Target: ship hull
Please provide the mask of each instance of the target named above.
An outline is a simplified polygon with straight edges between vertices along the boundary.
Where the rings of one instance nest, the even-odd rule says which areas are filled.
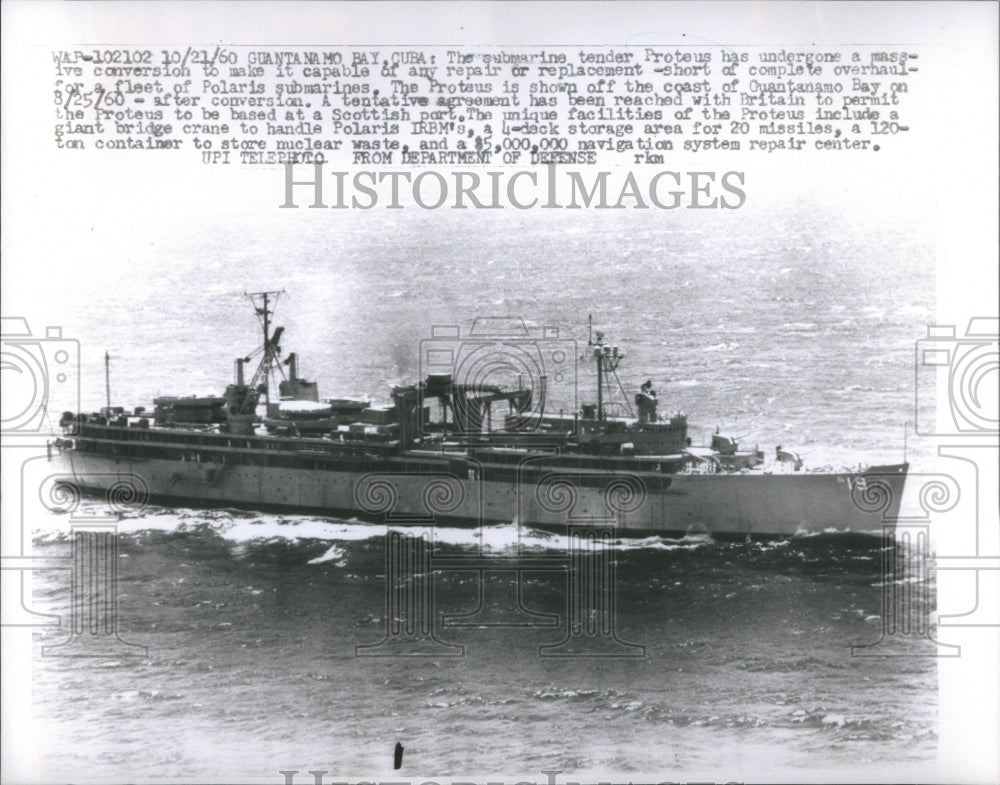
[[[359,471],[202,463],[153,458],[132,460],[63,449],[52,456],[59,479],[83,490],[128,500],[178,506],[227,507],[353,517],[382,522],[486,525],[516,522],[528,526],[559,529],[575,522],[614,524],[623,535],[706,533],[737,538],[786,536],[833,531],[877,534],[896,520],[906,477],[906,464],[879,467],[856,473],[812,473],[674,474],[666,478],[614,472],[580,478],[564,470],[536,471],[515,481],[491,481],[465,463],[430,472],[389,466],[383,471]]]

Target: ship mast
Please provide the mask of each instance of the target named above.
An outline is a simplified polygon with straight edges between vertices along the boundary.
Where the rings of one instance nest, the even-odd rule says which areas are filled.
[[[105,351],[105,359],[106,395],[106,408],[109,417],[111,412],[110,395],[110,359],[109,352]]]
[[[597,364],[597,421],[605,421],[604,402],[604,389],[606,385],[611,393],[611,385],[610,378],[614,378],[623,396],[630,415],[632,411],[616,373],[618,365],[625,355],[617,346],[612,346],[605,343],[603,332],[597,330],[595,339],[592,324],[592,315],[588,315],[588,353],[583,359],[594,358]]]
[[[256,387],[263,382],[266,405],[270,405],[271,376],[276,368],[281,374],[279,360],[281,351],[278,341],[283,331],[283,327],[277,327],[272,335],[270,327],[271,317],[274,313],[273,305],[284,291],[283,290],[244,293],[251,301],[263,329],[263,343],[261,360],[251,382],[251,386]]]

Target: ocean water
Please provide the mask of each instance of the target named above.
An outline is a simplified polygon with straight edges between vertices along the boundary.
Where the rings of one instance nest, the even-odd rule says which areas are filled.
[[[356,657],[355,647],[380,643],[387,633],[384,526],[228,511],[149,509],[120,521],[118,589],[121,639],[148,646],[148,655],[80,659],[42,656],[34,663],[34,707],[46,774],[68,772],[104,780],[201,778],[281,780],[278,771],[324,769],[340,776],[388,775],[394,744],[405,745],[403,776],[468,778],[486,774],[535,779],[550,768],[577,775],[693,772],[736,778],[776,767],[808,778],[820,763],[828,770],[865,765],[901,765],[930,760],[936,749],[936,666],[930,657],[852,658],[850,646],[878,642],[882,631],[881,540],[828,535],[763,543],[719,543],[705,537],[620,542],[610,554],[617,568],[615,629],[621,642],[646,647],[641,658],[539,657],[540,648],[566,638],[568,576],[557,570],[524,573],[520,596],[525,609],[560,616],[559,627],[490,627],[517,598],[515,573],[444,569],[434,574],[433,623],[440,643],[465,646],[464,657],[444,645],[424,657]],[[36,606],[68,616],[63,582],[51,576],[36,582]],[[436,531],[436,555],[453,558],[473,548],[469,530]],[[443,627],[441,618],[476,610],[480,588],[488,597],[481,627]],[[518,535],[513,525],[487,531],[492,555],[509,554]],[[55,532],[36,540],[35,555],[68,555],[69,541]],[[531,557],[560,554],[553,536],[538,531],[531,538]],[[904,653],[932,654],[929,642],[913,638]],[[54,630],[38,636],[41,644],[56,644],[66,633]]]
[[[81,349],[81,406],[89,411],[105,404],[104,352],[110,352],[112,403],[148,406],[157,394],[216,393],[232,380],[234,360],[258,347],[260,331],[245,291],[284,289],[273,323],[285,326],[282,348],[299,353],[299,374],[319,381],[321,396],[362,395],[387,402],[391,385],[415,381],[427,368],[427,350],[457,342],[434,340],[434,326],[458,325],[465,337],[477,317],[520,316],[531,329],[558,328],[557,345],[584,353],[588,318],[628,355],[617,372],[629,394],[648,378],[659,393],[661,411],[687,412],[696,444],[720,426],[745,441],[794,447],[815,467],[901,460],[905,422],[914,420],[914,345],[934,320],[934,237],[920,231],[920,207],[904,203],[891,212],[838,214],[815,204],[778,203],[705,217],[695,211],[658,216],[626,211],[400,211],[337,213],[273,210],[243,222],[183,213],[167,224],[145,215],[138,225],[93,226],[77,250],[80,273],[69,286],[54,287],[42,301],[47,319],[56,315]],[[558,383],[549,367],[550,406],[567,409],[595,397],[593,366],[578,362]],[[107,264],[108,258],[129,259],[109,275],[86,274]],[[923,445],[910,439],[917,456]]]
[[[433,578],[434,625],[441,642],[465,646],[465,657],[355,657],[355,647],[381,641],[386,624],[385,527],[351,520],[148,507],[119,514],[119,631],[124,640],[148,647],[148,656],[83,659],[42,656],[40,648],[65,638],[65,628],[36,633],[32,695],[39,779],[264,781],[283,782],[281,771],[329,770],[329,777],[545,780],[544,769],[560,769],[560,777],[690,775],[733,781],[776,770],[804,778],[862,767],[869,773],[934,759],[938,678],[933,657],[856,658],[850,647],[879,640],[884,622],[881,540],[834,534],[756,544],[655,538],[615,544],[617,636],[646,650],[636,658],[539,657],[539,648],[563,639],[570,588],[560,570],[525,573],[521,588],[525,608],[558,616],[562,627],[440,627],[441,616],[473,611],[483,585],[491,612],[510,610],[517,587],[511,572],[440,571]],[[629,354],[619,373],[628,391],[651,378],[664,409],[687,412],[696,444],[719,427],[748,443],[796,449],[813,468],[900,461],[905,422],[914,420],[913,346],[933,317],[933,239],[884,213],[833,214],[806,203],[777,203],[705,220],[693,215],[645,216],[625,211],[546,214],[366,213],[268,213],[253,221],[217,221],[191,213],[189,223],[139,220],[136,225],[98,226],[78,247],[81,274],[71,287],[55,287],[48,304],[81,347],[82,408],[104,404],[103,351],[111,352],[112,403],[149,406],[154,395],[220,391],[231,378],[232,360],[256,347],[258,329],[243,290],[285,288],[274,322],[285,326],[284,350],[299,352],[301,374],[320,382],[321,395],[386,397],[390,385],[417,379],[435,324],[469,326],[477,316],[522,316],[531,327],[558,326],[558,341],[587,343],[586,316]],[[70,554],[69,515],[36,518],[33,553],[53,557]],[[39,571],[34,580],[34,608],[67,617],[70,599],[64,575]],[[551,395],[556,407],[593,397],[590,370],[581,364]],[[437,530],[435,554],[461,556],[473,546],[469,530]],[[486,532],[491,555],[511,555],[518,531],[512,523]],[[550,534],[531,537],[532,554],[553,557],[564,552]],[[931,462],[930,448],[911,438],[907,457],[918,468]],[[390,769],[397,740],[406,748],[402,770]],[[131,261],[102,276],[109,255]],[[104,513],[100,500],[83,500],[84,514]],[[907,654],[931,653],[925,641],[911,640]]]

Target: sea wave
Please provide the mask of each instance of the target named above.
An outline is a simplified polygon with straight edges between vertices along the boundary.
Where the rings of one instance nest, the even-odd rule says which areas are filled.
[[[313,564],[342,562],[347,553],[338,545],[384,539],[391,528],[386,524],[362,521],[357,519],[318,518],[314,516],[256,513],[239,510],[211,510],[148,508],[139,512],[120,516],[116,524],[117,534],[122,537],[136,538],[152,534],[203,534],[219,538],[233,548],[251,544],[315,542],[331,543],[322,555],[309,560]],[[432,537],[436,545],[475,550],[498,555],[525,552],[566,551],[570,545],[567,533],[517,525],[512,523],[477,526],[434,525]],[[711,544],[714,540],[707,534],[692,534],[676,538],[657,536],[615,538],[606,544],[616,551],[647,550],[667,551],[696,549]],[[71,542],[72,532],[55,517],[51,526],[35,529],[32,541],[39,545]]]

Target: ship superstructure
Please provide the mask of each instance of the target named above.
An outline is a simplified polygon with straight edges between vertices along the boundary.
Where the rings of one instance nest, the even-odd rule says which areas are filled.
[[[908,466],[904,463],[853,472],[810,472],[796,453],[779,447],[769,456],[756,447],[742,450],[737,439],[715,432],[709,446],[692,446],[684,413],[662,413],[650,379],[629,399],[616,374],[626,355],[592,329],[580,361],[596,370],[596,400],[571,411],[549,411],[546,373],[519,374],[510,385],[484,379],[455,362],[451,371],[436,369],[416,384],[395,387],[384,405],[354,398],[321,398],[317,383],[299,377],[297,354],[283,355],[279,342],[284,330],[271,324],[278,292],[251,294],[264,337],[255,353],[234,360],[234,381],[217,397],[156,397],[151,419],[141,406],[129,412],[109,405],[96,414],[65,413],[55,455],[79,487],[102,491],[120,482],[135,483],[148,498],[165,504],[230,506],[371,517],[433,515],[435,520],[469,524],[517,523],[528,526],[559,527],[575,516],[610,516],[621,533],[709,533],[739,537],[789,535],[834,529],[878,533],[897,513]],[[256,355],[260,360],[248,383],[246,369]]]

